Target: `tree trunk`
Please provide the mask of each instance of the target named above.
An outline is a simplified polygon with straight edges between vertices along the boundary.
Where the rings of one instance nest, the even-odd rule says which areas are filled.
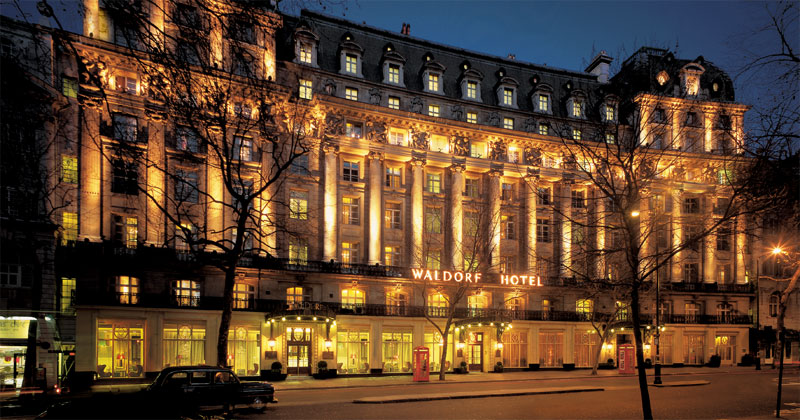
[[[636,360],[638,376],[638,380],[640,391],[642,406],[642,413],[645,420],[653,419],[646,374],[646,370],[643,357],[643,342],[641,330],[640,319],[639,287],[637,283],[632,286],[631,293],[631,307],[633,322],[633,328],[636,351]]]
[[[778,358],[779,368],[778,384],[776,408],[776,418],[780,418],[780,414],[782,394],[782,383],[784,363],[784,326],[784,321],[786,306],[781,300],[777,322],[777,342],[776,357]]]
[[[228,353],[228,336],[232,317],[233,301],[233,291],[235,280],[236,264],[231,264],[224,270],[225,278],[225,283],[223,299],[223,308],[220,321],[217,349],[217,366],[224,367],[228,365],[227,359]]]
[[[598,372],[599,359],[602,352],[603,345],[605,344],[607,337],[607,330],[600,335],[601,339],[597,349],[595,355],[592,372],[591,375],[596,376]]]
[[[440,365],[439,380],[444,382],[446,375],[446,363],[448,340],[448,335],[451,325],[452,317],[449,317],[445,325],[442,335],[443,344],[442,349],[442,353],[440,357]],[[436,343],[433,344],[436,345]]]

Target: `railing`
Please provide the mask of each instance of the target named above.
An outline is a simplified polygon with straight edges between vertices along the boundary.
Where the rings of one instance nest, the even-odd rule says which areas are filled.
[[[661,315],[662,323],[671,324],[722,324],[745,325],[753,324],[752,316],[746,315],[697,315],[674,314],[670,315]]]
[[[754,287],[750,284],[731,284],[709,283],[699,283],[678,282],[674,283],[668,283],[662,284],[662,290],[668,290],[676,292],[702,292],[713,293],[717,292],[734,293],[754,293]]]

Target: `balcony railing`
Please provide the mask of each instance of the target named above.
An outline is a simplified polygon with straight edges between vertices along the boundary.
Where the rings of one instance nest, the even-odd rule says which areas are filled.
[[[754,293],[754,287],[750,284],[731,284],[709,283],[699,283],[678,282],[674,283],[668,283],[662,284],[662,290],[667,290],[675,292],[696,292],[717,293],[721,292],[728,293]]]

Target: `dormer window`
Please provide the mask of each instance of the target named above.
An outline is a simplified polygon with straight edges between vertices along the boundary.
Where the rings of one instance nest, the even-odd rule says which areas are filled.
[[[688,64],[681,69],[681,82],[684,94],[693,97],[698,95],[699,91],[700,77],[706,70],[700,65],[694,62]]]
[[[686,79],[686,94],[689,96],[697,96],[699,89],[699,78],[695,76],[688,76]]]
[[[390,64],[388,67],[388,82],[391,83],[398,84],[400,79],[400,66],[395,64]]]
[[[427,76],[427,90],[433,92],[439,92],[440,88],[440,75],[435,73],[429,73]]]
[[[517,107],[516,103],[517,103],[516,97],[518,82],[512,78],[508,77],[501,77],[496,91],[499,105],[506,107],[513,108]],[[501,75],[505,73],[501,70],[498,74]]]
[[[614,106],[610,104],[607,104],[604,106],[605,110],[604,114],[605,116],[605,120],[610,122],[611,121],[615,121],[616,119],[616,115]]]
[[[384,83],[403,86],[404,74],[403,67],[405,62],[405,58],[395,51],[394,47],[390,44],[384,47],[384,54],[382,58],[383,78]]]
[[[346,33],[340,46],[340,73],[351,76],[362,77],[362,62],[361,58],[363,54],[363,49],[360,45],[353,41],[353,37],[349,34]]]
[[[572,105],[572,116],[575,118],[581,118],[583,114],[582,111],[583,104],[582,101],[578,100],[573,100]]]
[[[553,90],[549,85],[543,84],[538,84],[533,94],[532,93],[531,101],[534,106],[534,111],[545,114],[552,114],[552,94]]]
[[[473,100],[477,98],[478,84],[478,82],[474,81],[468,81],[466,84],[466,98],[469,99],[473,99]]]
[[[442,80],[445,68],[441,63],[433,60],[431,55],[427,53],[423,67],[422,79],[423,83],[424,91],[430,93],[443,94],[443,85]]]
[[[471,68],[468,62],[462,64],[463,73],[460,78],[461,95],[463,99],[479,102],[482,101],[480,90],[481,90],[481,80],[483,79],[483,75],[478,71]]]
[[[550,107],[549,100],[550,99],[549,95],[545,94],[539,94],[538,96],[537,111],[542,112],[549,112]]]
[[[295,32],[295,62],[313,67],[317,67],[317,46],[319,37],[306,26],[300,26]]]
[[[570,117],[578,119],[585,119],[585,102],[583,93],[579,91],[574,91],[572,97],[568,100],[567,105],[567,109]]]
[[[355,54],[345,54],[345,72],[350,73],[354,75],[358,74],[358,56]]]

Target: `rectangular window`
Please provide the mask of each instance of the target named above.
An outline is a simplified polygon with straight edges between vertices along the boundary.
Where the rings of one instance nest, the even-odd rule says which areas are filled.
[[[429,116],[438,117],[440,116],[440,107],[437,105],[429,105],[428,108],[428,114]]]
[[[503,105],[508,106],[513,106],[513,96],[514,90],[510,88],[504,88],[503,91]]]
[[[205,364],[205,343],[206,331],[203,325],[194,325],[186,323],[165,323],[163,333],[164,352],[163,357],[164,366],[183,366],[200,365]],[[201,372],[192,372],[191,381],[206,384],[210,381],[208,377],[198,377]]]
[[[301,238],[293,238],[289,240],[289,263],[299,265],[306,265],[308,258],[308,245],[306,240]]]
[[[465,187],[463,195],[472,198],[477,198],[479,195],[479,180],[476,178],[465,178]]]
[[[426,268],[434,270],[437,270],[441,268],[441,250],[429,250],[426,254],[425,260]]]
[[[27,282],[26,286],[30,286],[30,283],[23,279],[23,265],[18,263],[20,259],[16,258],[11,261],[3,261],[0,265],[0,286],[7,286],[18,287],[23,285],[23,281]],[[29,268],[25,267],[26,274]]]
[[[193,128],[181,126],[177,126],[175,130],[176,149],[194,153],[198,152],[199,138],[198,134]]]
[[[290,191],[290,218],[300,220],[307,220],[308,216],[308,192],[304,191]]]
[[[481,158],[485,155],[486,147],[485,143],[477,142],[470,142],[470,156],[476,158]]]
[[[131,249],[136,249],[138,245],[138,221],[136,217],[131,217],[119,215],[113,215],[113,229],[112,236],[116,245],[125,247]]]
[[[119,114],[115,114],[113,117],[113,129],[114,139],[125,142],[136,142],[138,138],[138,122],[137,118],[131,116]]]
[[[293,159],[289,169],[291,173],[295,174],[306,175],[310,175],[309,166],[309,155],[302,155],[301,156],[297,156]]]
[[[115,81],[116,89],[118,92],[130,94],[137,94],[137,85],[138,83],[136,78],[125,76],[119,75],[115,77]]]
[[[176,198],[180,203],[184,202],[189,203],[197,203],[199,198],[198,179],[198,174],[195,172],[186,171],[182,170],[178,170],[176,173],[177,180],[175,182],[175,194]]]
[[[537,205],[551,205],[551,189],[548,187],[537,187]]]
[[[438,207],[426,207],[425,212],[425,227],[427,233],[438,234],[442,234],[442,208]]]
[[[386,203],[385,214],[385,229],[401,229],[402,224],[401,213],[402,207],[400,203]]]
[[[684,199],[683,212],[685,214],[696,214],[700,212],[699,197],[688,197]]]
[[[311,80],[304,79],[300,79],[299,84],[299,98],[307,100],[311,100],[313,96],[312,84]]]
[[[61,312],[70,313],[74,312],[75,306],[76,278],[69,278],[61,277],[60,302],[60,308],[59,308]]]
[[[468,211],[464,213],[463,229],[464,237],[465,239],[476,238],[478,231],[479,217],[477,212],[472,211]]]
[[[62,77],[62,94],[67,97],[72,98],[77,98],[79,87],[76,79],[71,78],[67,77]]]
[[[388,68],[388,72],[389,80],[387,80],[391,83],[399,84],[400,80],[400,68],[398,65],[390,64]]]
[[[359,202],[359,198],[347,197],[343,197],[343,206],[342,204],[343,219],[344,223],[350,225],[360,225]]]
[[[63,229],[61,242],[63,246],[74,242],[77,240],[78,232],[78,217],[77,213],[68,212],[64,212],[62,215],[62,229]]]
[[[199,282],[190,280],[177,280],[173,282],[172,296],[175,300],[175,303],[179,306],[186,306],[195,307],[199,306],[200,300],[200,286]]]
[[[572,133],[572,139],[575,140],[580,140],[582,134],[580,129],[573,128]]]
[[[503,334],[502,338],[503,348],[502,346],[503,362],[503,366],[510,368],[528,368],[527,351],[528,347],[527,339],[528,333],[523,331],[508,331]]]
[[[538,127],[538,131],[540,135],[548,135],[549,133],[548,125],[544,123],[540,123]]]
[[[614,106],[610,105],[606,105],[605,108],[605,117],[606,121],[614,121],[615,119],[615,110]]]
[[[343,180],[350,182],[359,182],[359,162],[344,161],[343,164]]]
[[[513,201],[514,195],[514,185],[509,183],[502,183],[501,190],[501,200],[504,201]]]
[[[442,192],[441,175],[439,174],[433,174],[430,173],[426,174],[427,179],[426,187],[427,192],[434,193],[438,194]]]
[[[401,168],[397,168],[387,167],[386,170],[386,176],[385,183],[386,187],[395,188],[401,188]]]
[[[585,197],[585,191],[581,190],[572,190],[571,192],[572,204],[572,208],[586,208]]]
[[[501,215],[501,238],[504,239],[512,240],[516,239],[516,230],[515,217],[512,215]]]
[[[438,74],[430,73],[428,75],[428,90],[432,92],[438,92],[439,90],[439,83],[440,77]]]
[[[539,332],[539,363],[540,367],[562,367],[563,363],[563,332]]]
[[[144,343],[145,339],[143,322],[114,320],[98,320],[96,348],[98,378],[126,378],[142,375],[145,362]]]
[[[362,138],[363,132],[363,125],[358,122],[347,122],[345,128],[345,133],[347,137],[356,138]]]
[[[549,95],[539,94],[538,99],[538,110],[541,112],[548,112],[549,110]]]
[[[113,160],[112,179],[111,189],[113,193],[117,193],[131,195],[138,195],[138,172],[134,163],[126,162],[120,159]]]
[[[616,142],[616,137],[615,135],[611,133],[607,133],[605,136],[605,140],[607,144],[615,144]]]
[[[254,285],[238,282],[234,284],[233,295],[233,309],[248,309],[254,307],[255,289]]]
[[[723,224],[723,225],[719,227],[716,233],[716,249],[719,251],[731,251],[731,229],[730,225]]]
[[[391,109],[399,110],[400,108],[400,98],[391,96],[388,99],[388,107]]]
[[[477,117],[477,113],[471,112],[467,112],[467,122],[470,123],[476,124],[478,119]]]
[[[468,81],[466,85],[467,90],[466,93],[467,93],[466,97],[469,99],[477,99],[477,91],[478,83],[473,81]]]
[[[503,123],[504,128],[506,129],[513,130],[514,128],[514,119],[512,118],[504,118]]]
[[[578,118],[582,117],[582,103],[581,101],[573,100],[572,107],[572,111],[573,117]]]
[[[354,54],[345,54],[345,72],[352,74],[357,74],[358,70],[358,56]]]
[[[116,293],[120,304],[129,304],[134,305],[138,303],[139,285],[139,279],[135,277],[123,276],[116,276]]]
[[[551,242],[550,227],[549,219],[537,219],[537,225],[536,229],[537,237],[537,242],[546,243]]]
[[[339,367],[339,373],[344,374],[370,374],[370,333],[369,328],[361,329],[354,329],[350,328],[346,329],[339,327],[336,334],[337,364]]]
[[[400,247],[396,246],[386,246],[384,250],[384,264],[387,266],[402,266]]]
[[[231,155],[233,160],[237,160],[245,162],[251,161],[253,157],[253,144],[252,139],[245,137],[237,136],[233,137],[232,151]]]
[[[412,331],[405,332],[382,332],[383,373],[410,373],[412,370]]]
[[[347,264],[355,264],[359,262],[359,243],[355,242],[342,242],[342,263]]]
[[[349,88],[349,87],[345,89],[345,98],[349,100],[356,101],[358,101],[358,89],[354,88]]]
[[[78,182],[78,164],[77,157],[71,156],[62,156],[61,175],[61,181],[66,183],[77,184]]]
[[[388,143],[394,145],[405,145],[406,140],[405,139],[405,132],[397,130],[389,130]]]
[[[312,64],[312,46],[308,44],[304,43],[300,43],[299,50],[299,59],[301,63],[308,64]]]
[[[683,281],[686,283],[699,283],[699,263],[685,263],[683,271]]]

